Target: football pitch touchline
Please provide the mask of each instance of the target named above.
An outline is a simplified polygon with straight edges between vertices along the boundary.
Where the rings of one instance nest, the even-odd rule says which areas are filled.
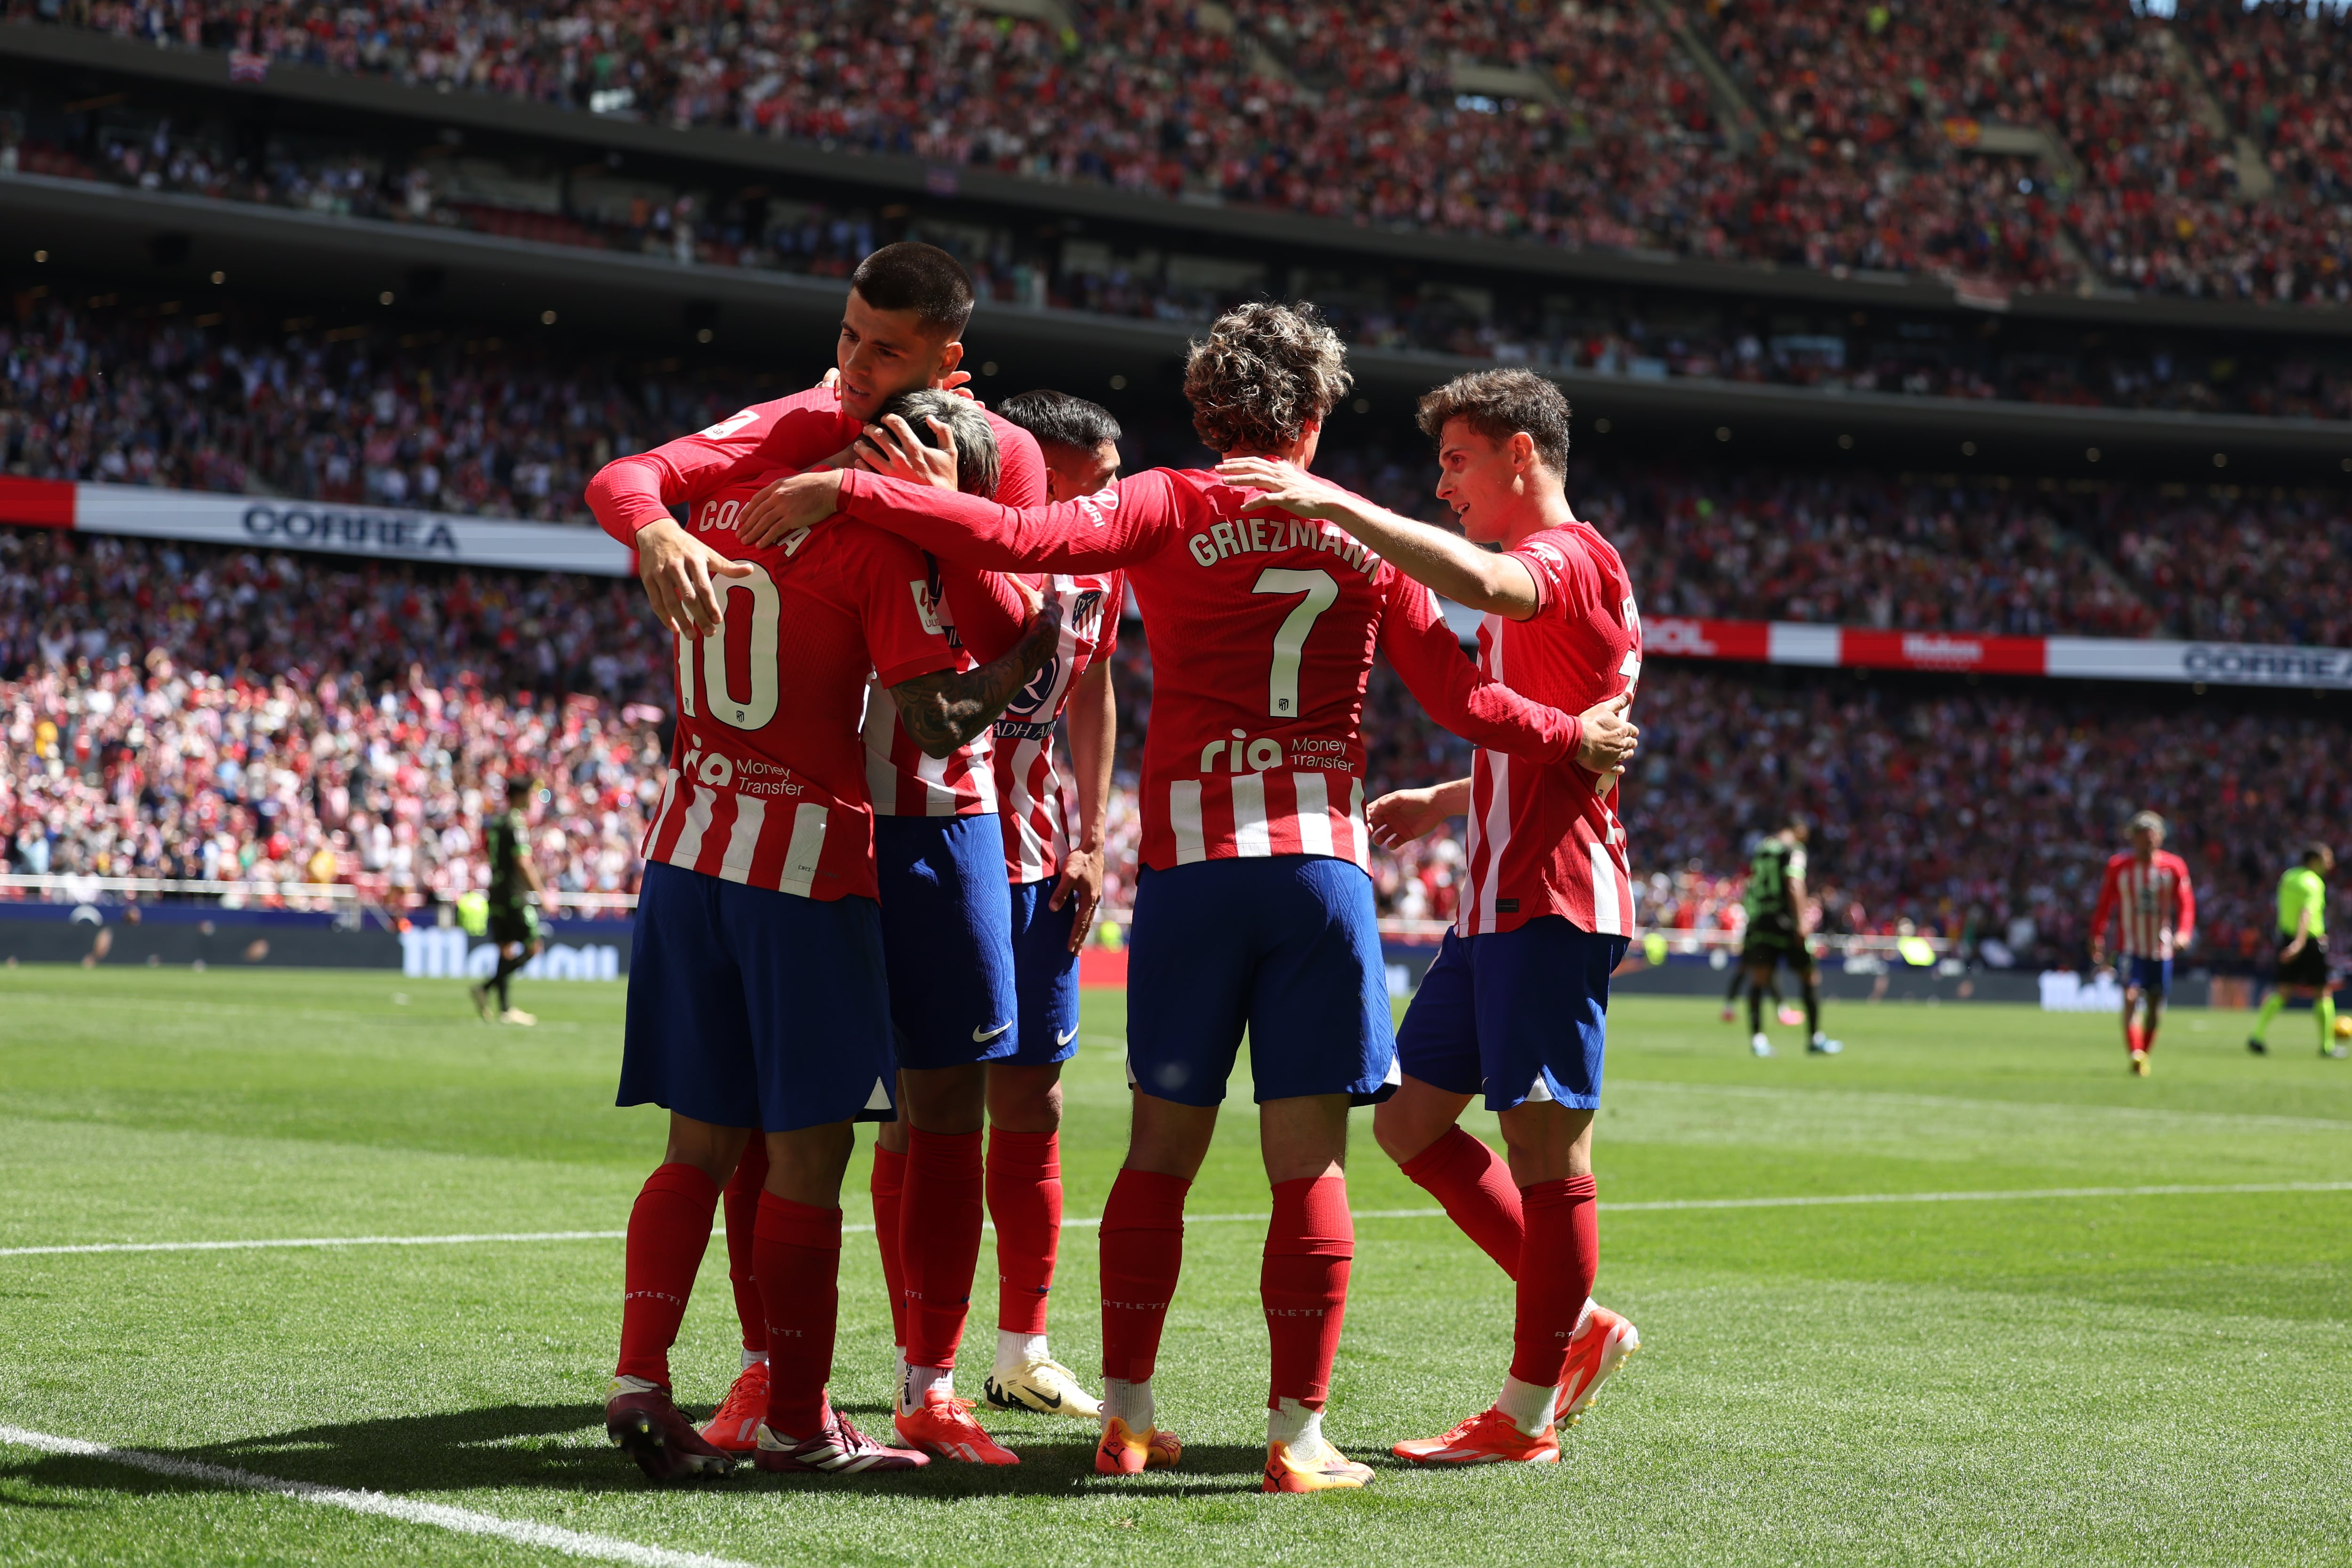
[[[417,1501],[377,1492],[328,1487],[170,1456],[124,1448],[0,1425],[0,1444],[121,1465],[168,1477],[277,1495],[300,1501],[554,1551],[574,1557],[636,1564],[646,1568],[751,1568],[740,1561],[671,1550],[440,1504]]]
[[[2352,1192],[2352,1181],[2192,1185],[2187,1184],[1880,1194],[1817,1195],[1601,1203],[1598,1208],[1608,1213],[1669,1212],[2086,1198]],[[483,1233],[438,1236],[289,1239],[31,1246],[0,1249],[0,1257],[392,1246],[420,1246],[625,1239],[625,1230],[572,1230],[522,1233]],[[1444,1218],[1446,1212],[1438,1207],[1354,1211],[1355,1219],[1402,1219]],[[1265,1223],[1265,1213],[1186,1215],[1186,1224]],[[1063,1228],[1097,1228],[1099,1218],[1065,1218]],[[844,1225],[843,1234],[871,1234],[873,1225]]]

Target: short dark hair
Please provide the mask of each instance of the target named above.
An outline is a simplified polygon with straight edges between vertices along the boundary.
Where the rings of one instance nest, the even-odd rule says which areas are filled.
[[[1216,453],[1272,452],[1297,443],[1307,423],[1320,421],[1349,390],[1353,379],[1346,368],[1344,345],[1313,304],[1255,301],[1228,310],[1214,322],[1206,340],[1190,345],[1183,383],[1197,435]]]
[[[960,335],[970,319],[975,298],[971,278],[962,265],[947,251],[927,244],[909,241],[887,245],[864,258],[852,277],[853,288],[876,310],[912,312],[922,324],[948,328],[951,335]]]
[[[1454,419],[1465,419],[1473,432],[1500,444],[1521,431],[1530,435],[1538,457],[1554,473],[1565,476],[1570,447],[1571,406],[1557,384],[1529,370],[1511,367],[1465,374],[1423,395],[1417,407],[1417,423],[1433,442],[1441,441],[1445,425]]]
[[[1785,815],[1782,821],[1782,831],[1792,831],[1801,838],[1809,837],[1811,825],[1808,818],[1802,812],[1791,810]]]
[[[2317,861],[2333,858],[2333,852],[2331,847],[2324,843],[2314,841],[2305,844],[2302,852],[2302,863],[2308,865]]]
[[[1091,401],[1050,389],[1038,389],[1016,394],[998,404],[996,411],[1003,419],[1029,432],[1041,444],[1067,447],[1090,455],[1103,444],[1118,443],[1124,434],[1118,421],[1108,410]]]
[[[992,498],[1000,484],[1002,457],[985,413],[971,400],[942,390],[925,388],[898,393],[885,402],[877,412],[877,420],[892,413],[902,417],[925,445],[940,445],[929,423],[932,419],[948,425],[958,467],[958,487],[963,493]]]

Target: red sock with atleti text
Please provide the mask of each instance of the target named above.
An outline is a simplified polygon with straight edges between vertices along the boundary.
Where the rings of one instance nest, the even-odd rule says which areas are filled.
[[[1098,1238],[1103,1320],[1103,1369],[1105,1377],[1130,1383],[1148,1382],[1152,1375],[1165,1318],[1181,1273],[1184,1207],[1190,1181],[1155,1172],[1121,1169],[1106,1205]]]
[[[905,1289],[901,1233],[907,1155],[887,1149],[876,1145],[869,1186],[877,1239],[892,1321],[894,1343],[903,1349],[907,1342]]]
[[[763,1303],[770,1350],[770,1376],[767,1426],[780,1437],[801,1441],[816,1436],[823,1423],[837,1322],[842,1214],[838,1207],[818,1208],[762,1192],[758,1202],[755,1272]]]
[[[1586,1175],[1533,1184],[1519,1189],[1527,1228],[1518,1281],[1511,1377],[1539,1387],[1557,1386],[1564,1372],[1570,1342],[1596,1277],[1598,1249],[1595,1177]]]
[[[1503,1159],[1481,1140],[1455,1125],[1400,1167],[1403,1174],[1436,1198],[1455,1224],[1508,1275],[1517,1279],[1524,1240],[1524,1227],[1519,1193]]]
[[[909,1366],[952,1367],[965,1325],[981,1241],[984,1186],[982,1134],[941,1134],[911,1128],[900,1236],[907,1301],[906,1354]]]
[[[1355,1237],[1343,1176],[1276,1182],[1272,1187],[1273,1208],[1262,1266],[1261,1295],[1270,1331],[1272,1373],[1269,1408],[1277,1408],[1284,1398],[1316,1406],[1325,1401],[1342,1327]]]
[[[1044,1334],[1047,1328],[1047,1300],[1055,1265],[1064,1199],[1058,1156],[1058,1134],[1012,1131],[999,1127],[990,1131],[985,1184],[987,1207],[996,1230],[999,1275],[999,1330],[1021,1334]]]
[[[755,1281],[753,1256],[759,1199],[767,1176],[769,1161],[764,1133],[754,1131],[725,1188],[722,1200],[730,1282],[745,1350],[759,1354],[768,1349],[763,1309]]]
[[[620,1354],[615,1373],[669,1386],[667,1352],[676,1338],[707,1246],[719,1194],[719,1186],[695,1166],[676,1163],[661,1166],[648,1177],[631,1211],[625,1241],[625,1293]]]

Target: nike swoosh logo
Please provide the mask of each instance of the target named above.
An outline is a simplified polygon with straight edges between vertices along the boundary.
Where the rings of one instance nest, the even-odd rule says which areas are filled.
[[[1032,1392],[1048,1409],[1058,1410],[1062,1404],[1062,1396],[1057,1394],[1049,1398],[1036,1392],[1033,1385]]]
[[[1010,1020],[985,1030],[975,1028],[971,1038],[976,1043],[985,1043],[1006,1032],[1013,1025]]]
[[[1078,1030],[1075,1028],[1066,1033],[1057,1033],[1056,1038],[1057,1048],[1062,1045],[1066,1045],[1076,1037]]]

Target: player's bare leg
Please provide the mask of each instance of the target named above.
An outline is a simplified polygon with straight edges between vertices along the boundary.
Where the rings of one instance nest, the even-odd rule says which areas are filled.
[[[663,1162],[648,1179],[631,1211],[626,1245],[621,1352],[606,1405],[608,1437],[656,1481],[728,1473],[734,1461],[697,1432],[674,1400],[668,1358],[708,1243],[721,1186],[732,1173],[751,1134],[746,1128],[719,1126],[672,1113]]]
[[[1048,1297],[1057,1256],[1063,1205],[1058,1142],[1063,1107],[1061,1063],[990,1063],[985,1094],[990,1127],[986,1177],[986,1204],[996,1230],[999,1280],[998,1338],[993,1366],[984,1386],[987,1403],[998,1408],[1023,1408],[1092,1421],[1100,1419],[1101,1405],[1079,1385],[1074,1373],[1052,1357],[1048,1339]]]
[[[988,1073],[983,1063],[900,1071],[902,1114],[897,1134],[907,1155],[899,1250],[904,1283],[904,1367],[898,1397],[896,1424],[903,1440],[938,1457],[999,1465],[1016,1464],[1017,1457],[989,1437],[969,1413],[973,1402],[955,1396],[951,1375],[964,1329],[982,1237],[984,1186],[982,1150]]]

